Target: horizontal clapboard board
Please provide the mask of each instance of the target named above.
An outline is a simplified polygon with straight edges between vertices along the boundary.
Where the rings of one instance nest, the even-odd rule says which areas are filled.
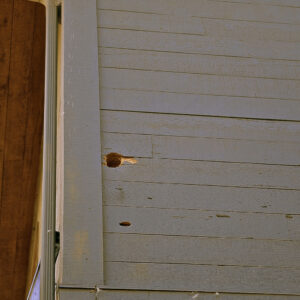
[[[216,266],[177,264],[136,263],[112,262],[105,263],[106,277],[106,283],[110,288],[125,289],[165,290],[192,291],[198,290],[205,291],[216,291],[231,292],[238,291],[241,293],[255,293],[259,290],[261,293],[280,294],[300,294],[299,282],[300,274],[300,269],[290,268],[243,267],[233,266]]]
[[[102,101],[101,104],[102,109],[132,111],[177,114],[235,117],[245,118],[285,120],[300,121],[300,101],[274,99],[270,99],[224,96],[175,93],[156,91],[143,91],[120,89],[116,89],[102,88],[100,92]]]
[[[110,9],[126,11],[142,12],[171,15],[187,16],[212,18],[263,22],[296,24],[300,24],[300,10],[296,7],[281,7],[265,5],[264,6],[260,0],[260,5],[251,2],[247,0],[248,3],[238,3],[238,1],[223,1],[201,0],[188,0],[183,2],[179,0],[154,0],[150,1],[122,0],[97,0],[99,9]]]
[[[289,219],[284,215],[248,213],[231,212],[225,214],[219,211],[215,211],[205,212],[197,210],[149,208],[138,207],[134,208],[119,206],[106,206],[104,212],[107,217],[105,224],[105,232],[111,232],[145,234],[155,234],[184,236],[207,237],[242,238],[267,239],[292,240],[300,241],[300,234],[299,230],[300,224],[300,215],[293,215]],[[119,226],[123,222],[130,222],[132,226]]]
[[[172,15],[151,14],[136,12],[105,10],[100,10],[98,14],[98,23],[101,28],[109,28],[133,30],[177,33],[193,35],[207,35],[213,37],[249,41],[263,40],[293,42],[300,42],[300,25],[265,23],[259,23],[237,20],[231,20],[203,18],[183,16],[183,17]]]
[[[103,136],[102,148],[105,153],[113,151],[132,156],[149,158],[149,157],[165,159],[167,158],[172,159],[233,162],[270,164],[291,165],[300,165],[300,143],[276,142],[270,142],[236,139],[228,139],[188,137],[147,135],[128,134],[106,133]]]
[[[234,139],[252,140],[268,142],[292,142],[299,143],[300,127],[298,122],[281,122],[275,121],[253,120],[213,117],[205,117],[178,115],[149,113],[129,112],[115,111],[101,111],[102,132],[127,133],[176,136],[191,137],[206,137],[211,138]]]
[[[101,63],[101,68],[114,68],[135,69],[159,71],[196,74],[204,74],[230,76],[267,78],[272,79],[300,80],[300,62],[283,60],[271,60],[251,58],[218,56],[197,54],[171,53],[147,50],[137,50],[110,48],[99,48]]]
[[[170,208],[177,209],[192,209],[206,211],[239,212],[268,213],[286,214],[286,218],[292,214],[300,214],[300,191],[271,189],[251,188],[241,188],[210,186],[203,186],[179,184],[143,183],[145,182],[130,182],[105,180],[103,188],[103,197],[105,205],[111,205],[134,207]]]
[[[108,88],[117,88],[139,90],[148,90],[150,86],[152,91],[158,91],[178,93],[206,94],[211,95],[219,95],[239,97],[251,97],[281,99],[287,99],[300,101],[300,85],[298,81],[293,81],[274,79],[251,78],[233,77],[214,75],[193,74],[173,73],[166,72],[122,69],[107,68],[102,75],[101,86]]]
[[[300,241],[288,241],[270,240],[248,239],[210,238],[205,237],[138,234],[118,233],[106,233],[104,236],[105,254],[106,252],[105,260],[108,262],[131,262],[160,263],[202,265],[216,265],[260,267],[279,267],[300,268],[300,255],[299,253]]]
[[[194,54],[206,54],[219,56],[242,57],[266,59],[274,59],[300,61],[300,43],[294,42],[266,41],[241,41],[223,38],[215,38],[208,36],[201,36],[156,32],[148,32],[142,31],[99,28],[98,33],[99,46],[105,47],[146,50],[153,50],[167,52]]]

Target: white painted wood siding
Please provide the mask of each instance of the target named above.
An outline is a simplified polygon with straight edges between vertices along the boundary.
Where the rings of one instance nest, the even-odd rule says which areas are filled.
[[[300,101],[300,3],[296,0],[98,0],[98,27],[102,153],[116,152],[138,158],[138,163],[113,169],[103,166],[104,238],[104,291],[99,292],[103,299],[231,299],[271,300],[296,299],[300,297]],[[119,226],[122,221],[131,222],[131,227]],[[90,290],[91,300],[96,295]],[[65,290],[66,296],[73,292]]]

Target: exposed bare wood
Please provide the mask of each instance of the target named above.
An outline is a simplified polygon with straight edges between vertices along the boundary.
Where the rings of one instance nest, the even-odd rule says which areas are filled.
[[[15,0],[13,1],[2,1],[0,5],[6,5],[6,9],[1,10],[0,14],[4,21],[4,25],[1,31],[1,41],[4,45],[3,49],[11,49],[2,56],[5,68],[0,70],[5,73],[0,78],[3,79],[3,98],[1,98],[1,133],[0,137],[1,143],[0,148],[4,145],[3,163],[0,168],[3,173],[1,188],[1,238],[5,231],[11,235],[11,254],[0,267],[7,271],[6,280],[0,280],[1,299],[24,299],[27,276],[27,270],[33,211],[35,198],[37,175],[41,145],[43,104],[44,45],[44,7],[24,0]],[[1,247],[8,246],[1,242]]]

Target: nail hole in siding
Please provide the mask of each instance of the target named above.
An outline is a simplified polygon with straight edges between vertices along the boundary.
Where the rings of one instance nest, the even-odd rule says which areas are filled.
[[[118,224],[121,226],[125,226],[126,227],[131,226],[131,223],[127,221],[123,221]]]
[[[230,218],[230,216],[229,215],[221,214],[216,214],[216,217],[221,218]]]

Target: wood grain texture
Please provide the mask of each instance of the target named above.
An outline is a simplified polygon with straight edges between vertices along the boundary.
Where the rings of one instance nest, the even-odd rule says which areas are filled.
[[[245,239],[207,238],[201,237],[179,236],[153,235],[106,233],[104,241],[106,255],[105,260],[108,262],[134,262],[182,264],[203,265],[223,265],[271,267],[286,267],[295,268],[300,267],[300,255],[298,250],[300,245],[300,241],[285,241]]]
[[[104,210],[105,212],[105,232],[129,233],[148,234],[177,235],[201,237],[245,238],[264,239],[300,240],[300,234],[298,229],[300,225],[300,215],[293,215],[287,219],[285,215],[269,214],[260,214],[232,212],[226,214],[219,211],[213,211],[205,212],[196,210],[174,209],[146,208],[141,207],[137,208],[113,206],[106,206]],[[125,227],[118,224],[123,221],[130,222],[131,226]]]
[[[108,300],[116,300],[114,299],[124,300],[190,300],[194,297],[194,299],[209,300],[240,300],[241,298],[247,300],[297,300],[300,296],[286,295],[280,295],[254,294],[243,294],[221,293],[216,294],[216,292],[211,293],[199,292],[183,292],[179,291],[175,292],[167,291],[150,291],[136,290],[132,291],[128,290],[114,290],[104,289],[100,290],[96,295],[96,290],[77,290],[64,288],[60,288],[58,291],[59,299],[64,300],[94,300],[97,295],[99,299]]]
[[[232,39],[220,38],[215,38],[208,36],[192,36],[181,34],[164,33],[114,29],[107,29],[103,28],[98,30],[98,36],[99,46],[106,47],[145,50],[151,50],[167,52],[176,52],[190,54],[203,54],[221,56],[242,57],[266,59],[274,59],[300,61],[300,44],[295,42],[259,41],[240,41]]]
[[[300,294],[299,286],[300,270],[293,268],[273,268],[255,267],[251,268],[228,266],[208,266],[179,264],[132,263],[111,262],[105,264],[106,270],[107,285],[114,288],[164,290],[193,291],[197,290],[206,291],[212,291],[229,292],[238,291],[241,293],[255,293],[259,291],[262,293],[283,294]],[[284,279],[284,284],[281,283]]]
[[[113,181],[105,180],[103,184],[104,188],[103,192],[104,204],[111,205],[135,207],[151,207],[164,208],[195,209],[204,211],[243,212],[251,212],[289,214],[300,214],[300,202],[299,204],[300,191],[284,190],[253,188],[241,188],[191,185],[133,182]]]
[[[189,17],[201,17],[223,19],[243,20],[270,23],[277,23],[300,24],[300,18],[299,9],[294,7],[282,7],[259,5],[256,3],[239,3],[232,1],[190,0],[183,3],[179,0],[165,0],[144,1],[130,0],[126,1],[122,0],[117,0],[113,1],[107,0],[98,0],[98,7],[102,9],[107,9],[124,10],[138,12],[144,12],[162,14],[179,15]]]
[[[252,78],[230,77],[214,75],[190,74],[162,72],[156,71],[133,70],[127,69],[117,69],[107,68],[102,74],[102,78],[101,83],[102,87],[111,88],[117,88],[141,90],[148,90],[151,86],[153,91],[160,91],[178,93],[185,93],[200,94],[249,97],[283,99],[287,99],[300,101],[300,85],[298,81],[256,78]]]
[[[0,179],[1,203],[0,207],[1,239],[0,253],[6,258],[1,260],[1,276],[0,281],[1,299],[24,299],[27,280],[27,272],[34,206],[36,195],[37,176],[39,168],[43,119],[44,60],[45,24],[45,9],[40,5],[21,0],[0,1],[0,27],[1,41],[0,60],[1,64],[0,87]]]
[[[299,143],[300,128],[298,122],[287,122],[260,120],[254,120],[236,119],[217,117],[204,117],[164,114],[113,111],[112,111],[101,111],[102,127],[103,132],[126,133],[131,133],[157,135],[166,135],[190,137],[202,137],[227,139],[243,139],[260,141],[293,142]]]

